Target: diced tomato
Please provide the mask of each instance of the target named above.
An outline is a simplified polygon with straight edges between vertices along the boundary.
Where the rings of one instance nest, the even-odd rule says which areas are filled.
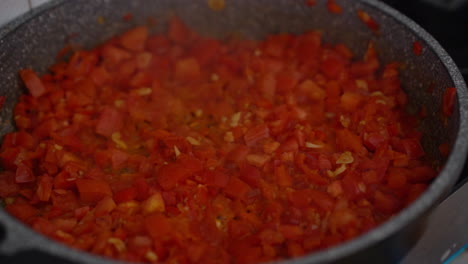
[[[257,126],[250,129],[245,133],[244,138],[245,141],[247,146],[251,146],[250,147],[254,145],[259,141],[265,138],[269,137],[269,127],[264,124],[262,124]]]
[[[125,48],[132,51],[140,51],[144,49],[146,40],[148,37],[148,28],[142,26],[131,29],[120,36],[120,45],[121,45]]]
[[[341,129],[343,130],[338,130],[337,133],[336,142],[338,147],[343,150],[351,150],[361,155],[366,155],[367,151],[363,145],[360,137],[354,134],[350,131],[347,129]]]
[[[414,139],[404,139],[400,141],[401,145],[401,149],[411,158],[419,158],[424,155],[424,151],[418,140]]]
[[[299,73],[292,71],[281,71],[276,74],[276,90],[281,93],[293,91],[296,87],[300,79],[300,77]]]
[[[296,40],[297,41],[296,45],[296,53],[299,58],[302,62],[304,62],[317,59],[317,55],[319,54],[321,43],[321,38],[318,32],[307,32]]]
[[[6,98],[6,96],[0,96],[0,110],[3,109],[3,106],[5,102]]]
[[[61,189],[69,189],[75,186],[75,182],[76,178],[68,173],[67,171],[63,170],[57,174],[54,178],[54,184],[53,182],[54,188]]]
[[[158,170],[157,177],[157,181],[161,186],[164,190],[168,190],[172,189],[177,186],[178,183],[188,178],[190,175],[189,171],[182,167],[176,164],[169,164],[163,166]]]
[[[170,19],[169,23],[168,34],[169,37],[174,43],[179,44],[184,44],[188,43],[191,39],[191,32],[186,26],[182,20],[175,16],[174,16]]]
[[[456,99],[456,88],[452,87],[448,88],[447,88],[444,93],[442,105],[442,110],[443,114],[447,117],[449,117],[452,115]]]
[[[413,41],[413,53],[418,56],[420,56],[422,53],[422,48],[423,50],[421,43],[419,41],[415,41],[414,43]]]
[[[89,206],[83,206],[85,207],[81,207],[74,210],[74,214],[77,219],[81,219],[89,212],[90,208]]]
[[[12,195],[16,193],[20,190],[20,187],[16,182],[14,173],[9,171],[5,171],[1,173],[0,174],[0,197],[5,198]]]
[[[112,167],[113,168],[117,170],[117,169],[121,169],[126,163],[129,159],[129,155],[125,152],[117,149],[113,149],[109,151]]]
[[[241,179],[253,187],[257,187],[259,184],[259,180],[260,180],[262,176],[260,171],[259,170],[259,169],[254,166],[248,165],[244,165],[242,168],[241,166],[239,178]]]
[[[236,177],[231,177],[228,184],[224,189],[224,191],[229,197],[237,199],[245,200],[248,198],[248,194],[252,191],[248,184]]]
[[[175,75],[175,77],[179,80],[184,82],[188,82],[193,81],[199,79],[201,74],[200,67],[196,59],[192,58],[189,58],[178,61],[176,64]]]
[[[264,52],[269,55],[273,57],[281,57],[283,56],[286,49],[289,45],[291,40],[292,39],[290,35],[285,34],[281,34],[279,35],[274,35],[267,38],[264,45]]]
[[[110,76],[106,69],[103,67],[96,67],[91,71],[90,76],[93,81],[96,85],[104,85],[110,78]]]
[[[48,201],[51,195],[53,184],[53,178],[48,175],[44,175],[39,178],[38,185],[36,193],[40,201]]]
[[[362,100],[362,96],[359,94],[351,92],[345,92],[341,97],[340,101],[341,105],[342,108],[349,112],[351,112],[357,109],[359,106]]]
[[[134,185],[134,186],[136,190],[136,199],[138,200],[142,200],[146,199],[149,195],[150,188],[147,182],[144,178],[140,177],[139,177],[135,180]]]
[[[120,203],[130,201],[136,198],[138,194],[137,191],[137,189],[133,187],[129,187],[131,188],[127,188],[114,193],[114,197],[113,195],[114,200],[116,203]]]
[[[109,214],[110,213],[116,208],[116,205],[113,199],[109,196],[106,196],[103,198],[96,204],[95,209],[95,214],[97,217]]]
[[[206,184],[211,186],[215,186],[221,188],[222,188],[226,187],[229,183],[229,176],[226,174],[220,171],[214,170],[215,171],[210,171],[210,170],[205,172]]]
[[[76,179],[76,185],[80,194],[80,198],[85,202],[89,203],[96,202],[107,196],[112,196],[112,192],[110,187],[108,183],[104,180],[92,179]]]
[[[103,47],[102,52],[103,59],[109,63],[109,65],[113,66],[119,64],[119,63],[132,57],[130,53],[127,51],[121,48],[111,45],[105,45],[107,46]]]
[[[336,0],[327,0],[327,7],[329,12],[336,14],[341,14],[343,12],[342,7],[338,5],[335,1]]]
[[[440,152],[442,156],[447,157],[450,153],[450,145],[448,143],[444,143],[440,145],[439,146],[439,152]]]
[[[420,166],[412,169],[411,168],[411,172],[408,175],[408,180],[413,183],[425,183],[430,181],[436,177],[437,175],[437,171],[432,168],[428,166]]]
[[[8,212],[17,218],[23,221],[27,221],[30,218],[38,214],[38,209],[29,204],[25,204],[15,203],[16,204],[7,205],[5,208],[7,212]]]
[[[343,188],[343,190],[348,199],[352,200],[361,197],[365,193],[367,189],[358,173],[354,172],[351,172],[346,174],[343,178],[341,185]]]
[[[331,79],[337,79],[340,74],[345,68],[345,61],[337,56],[329,56],[322,62],[321,69],[322,71],[325,75],[326,76]]]
[[[18,131],[18,132],[11,133],[4,136],[3,140],[3,144],[2,146],[3,148],[18,147],[23,147],[29,149],[31,149],[35,146],[36,142],[35,138],[30,134],[26,132],[22,131]]]
[[[157,214],[146,217],[144,224],[146,230],[150,236],[157,239],[161,237],[163,237],[169,234],[173,229],[172,227],[169,219],[163,215],[159,214]]]
[[[46,89],[43,83],[36,73],[30,69],[25,69],[20,71],[20,76],[26,87],[29,91],[32,96],[35,97],[39,97],[46,93]]]
[[[96,133],[97,133],[104,136],[111,136],[114,132],[118,132],[123,126],[123,122],[124,122],[123,118],[120,112],[114,108],[112,107],[105,107],[102,112],[98,120],[98,122],[96,126]]]
[[[194,56],[199,64],[202,66],[207,65],[215,60],[219,55],[220,49],[221,49],[221,45],[218,40],[210,39],[205,39],[207,40],[202,40],[196,44],[195,45],[191,51],[192,56]]]
[[[400,202],[392,195],[384,193],[380,191],[376,191],[373,197],[374,199],[374,204],[376,208],[380,211],[384,213],[394,213],[398,210],[400,206]]]
[[[17,183],[26,183],[35,181],[36,178],[32,171],[30,167],[29,167],[23,163],[19,163],[17,166],[15,179]]]
[[[357,13],[358,16],[360,20],[366,24],[370,29],[374,31],[378,31],[379,30],[379,26],[375,20],[366,12],[362,10],[358,10]]]
[[[289,194],[289,200],[293,205],[297,207],[302,208],[308,207],[308,205],[312,202],[321,208],[325,210],[330,210],[333,206],[334,203],[332,198],[327,194],[323,192],[317,190],[309,189],[305,189],[303,190],[299,190]]]
[[[370,133],[364,138],[363,142],[368,149],[372,151],[374,151],[381,146],[385,144],[388,140],[384,135],[376,133]]]
[[[293,182],[292,178],[284,165],[281,165],[277,167],[276,166],[274,172],[278,185],[284,187],[288,187],[292,186]]]

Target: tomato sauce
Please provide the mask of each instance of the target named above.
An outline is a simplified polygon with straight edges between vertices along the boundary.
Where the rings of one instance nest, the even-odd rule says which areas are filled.
[[[29,68],[19,72],[29,93],[21,96],[14,110],[17,131],[5,135],[0,153],[3,170],[0,174],[0,195],[8,212],[40,233],[77,249],[121,260],[156,263],[256,263],[291,258],[334,246],[363,234],[387,220],[418,197],[438,173],[425,160],[425,153],[420,144],[422,134],[416,130],[418,118],[405,112],[407,97],[400,85],[398,64],[381,65],[372,42],[363,58],[358,58],[345,46],[322,43],[320,33],[313,31],[298,35],[287,34],[271,35],[259,42],[230,37],[223,41],[201,36],[191,30],[177,17],[172,17],[165,34],[150,35],[147,27],[137,27],[90,50],[76,50],[68,60],[57,62],[46,75],[39,76]],[[443,114],[450,116],[454,92],[447,90]],[[339,11],[330,0],[331,10]]]

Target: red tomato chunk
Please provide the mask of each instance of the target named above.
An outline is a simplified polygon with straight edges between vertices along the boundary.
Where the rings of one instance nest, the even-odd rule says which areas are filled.
[[[14,112],[18,131],[5,136],[0,151],[0,159],[5,169],[0,175],[0,195],[7,211],[42,234],[75,248],[121,260],[154,263],[255,263],[285,259],[324,249],[354,238],[386,221],[419,196],[437,174],[426,159],[420,143],[421,135],[416,129],[416,116],[410,116],[404,111],[407,99],[400,86],[397,62],[381,68],[372,42],[363,60],[356,58],[346,46],[322,44],[318,31],[298,35],[283,34],[270,36],[263,41],[240,40],[236,38],[217,40],[204,37],[192,31],[179,18],[170,19],[167,33],[150,35],[147,27],[137,27],[89,51],[77,51],[70,58],[51,67],[51,72],[41,77],[29,69],[21,70],[20,75],[29,93],[21,96]],[[452,115],[456,93],[450,87],[444,95],[443,112],[446,117]],[[342,13],[341,7],[331,0],[326,4],[332,13]],[[362,11],[359,16],[374,30],[379,27]]]

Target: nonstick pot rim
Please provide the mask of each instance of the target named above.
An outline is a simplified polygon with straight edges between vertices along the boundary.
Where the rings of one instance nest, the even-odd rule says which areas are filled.
[[[434,206],[447,194],[447,190],[456,182],[465,162],[468,145],[468,96],[465,83],[462,76],[454,62],[448,54],[432,36],[413,21],[394,9],[379,1],[371,0],[357,0],[378,11],[392,18],[398,23],[402,24],[418,38],[425,42],[430,49],[436,54],[445,67],[457,89],[457,93],[459,109],[459,130],[450,155],[447,160],[444,167],[435,180],[421,197],[393,218],[380,226],[357,238],[332,248],[291,260],[281,261],[284,264],[319,263],[327,263],[347,256],[380,242],[398,231]],[[125,263],[120,261],[115,261],[70,248],[60,243],[51,240],[35,232],[15,219],[4,211],[0,209],[0,220],[5,226],[7,235],[3,245],[0,245],[0,249],[10,253],[15,253],[19,250],[37,250],[74,261],[86,263]],[[14,33],[17,28],[33,19],[40,14],[59,5],[64,4],[67,0],[53,0],[17,18],[0,29],[0,44],[6,36]],[[19,246],[7,245],[12,241],[19,242]],[[24,238],[15,240],[13,237]],[[23,240],[26,236],[27,241]]]

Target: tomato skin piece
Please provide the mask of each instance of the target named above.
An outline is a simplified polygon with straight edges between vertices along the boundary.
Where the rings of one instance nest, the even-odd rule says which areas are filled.
[[[81,200],[87,203],[97,202],[103,198],[107,196],[112,196],[112,191],[109,185],[106,181],[102,180],[94,179],[76,179],[76,185],[78,189],[80,196]]]
[[[114,132],[118,132],[123,126],[123,118],[120,112],[114,108],[112,107],[105,107],[101,113],[96,126],[96,133],[105,136],[111,136]]]
[[[443,96],[442,109],[443,114],[445,117],[449,117],[453,114],[455,102],[456,100],[456,88],[452,87],[446,89]]]
[[[24,69],[19,72],[21,78],[24,83],[32,96],[36,98],[41,96],[45,94],[46,92],[46,88],[41,80],[33,70],[29,69]]]

